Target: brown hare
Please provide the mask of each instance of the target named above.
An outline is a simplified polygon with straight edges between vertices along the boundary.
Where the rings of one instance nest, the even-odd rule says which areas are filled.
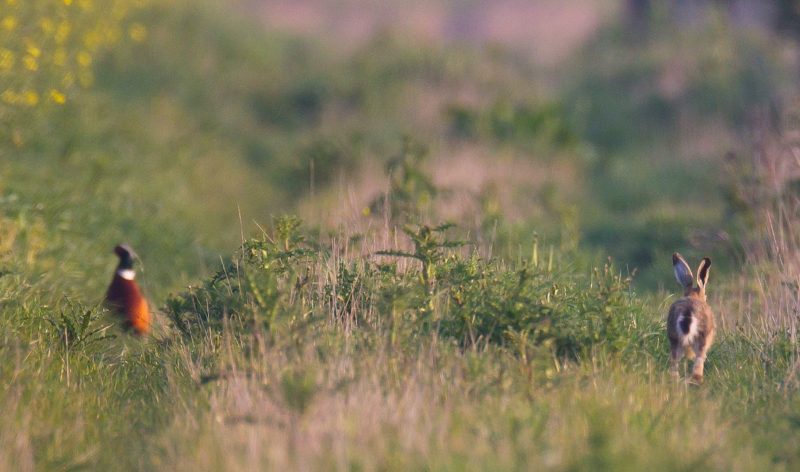
[[[710,307],[706,301],[706,285],[708,281],[711,260],[707,257],[702,259],[697,270],[697,285],[694,287],[694,277],[688,265],[679,253],[674,253],[672,257],[675,276],[678,282],[684,289],[684,296],[672,304],[670,308],[667,323],[667,331],[671,349],[670,368],[671,375],[678,377],[678,365],[685,351],[687,357],[694,360],[691,380],[700,385],[703,381],[704,363],[708,351],[714,339],[715,329],[714,317]]]

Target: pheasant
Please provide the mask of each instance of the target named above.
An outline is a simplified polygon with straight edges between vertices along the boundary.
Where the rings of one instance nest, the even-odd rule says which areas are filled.
[[[108,288],[105,299],[106,306],[122,318],[124,327],[132,331],[137,335],[142,336],[149,333],[151,320],[147,302],[135,280],[135,272],[133,268],[135,253],[128,245],[122,244],[115,247],[114,251],[119,258],[119,262],[112,280]]]

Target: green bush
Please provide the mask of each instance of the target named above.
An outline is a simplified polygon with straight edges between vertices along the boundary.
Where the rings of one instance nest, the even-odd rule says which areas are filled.
[[[523,333],[528,344],[552,347],[559,356],[577,356],[589,353],[594,347],[602,345],[612,351],[623,351],[632,347],[641,333],[636,325],[643,320],[641,307],[634,299],[630,285],[631,280],[617,275],[614,268],[608,265],[595,271],[589,281],[570,271],[551,273],[536,267],[507,268],[496,262],[486,262],[475,258],[468,260],[451,259],[443,268],[439,278],[447,287],[447,307],[441,321],[441,334],[471,344],[489,343],[503,344]]]
[[[498,99],[484,110],[457,103],[453,103],[446,107],[445,114],[451,133],[454,137],[479,140],[490,139],[499,144],[511,143],[524,148],[536,143],[541,147],[560,148],[574,146],[579,143],[579,138],[569,121],[568,115],[562,105],[556,102],[536,103],[529,103],[522,101],[511,101],[507,99]]]
[[[281,217],[276,219],[275,233],[245,242],[239,252],[200,287],[170,297],[167,301],[167,315],[176,327],[186,335],[211,330],[219,332],[226,327],[231,327],[237,331],[251,332],[255,330],[268,329],[279,319],[285,319],[300,312],[307,302],[305,298],[295,298],[296,293],[311,296],[307,291],[300,291],[309,281],[316,253],[314,249],[305,244],[298,231],[300,220],[294,217]]]
[[[326,270],[331,257],[300,236],[299,219],[285,217],[277,220],[277,228],[272,236],[247,241],[239,255],[200,287],[171,298],[167,303],[168,313],[175,325],[187,335],[202,329],[222,330],[225,320],[244,329],[243,334],[261,329],[269,331],[278,319],[292,319],[314,313],[318,319],[387,331],[394,339],[401,335],[409,339],[434,333],[468,348],[488,344],[513,347],[513,341],[523,337],[529,345],[551,349],[559,356],[579,357],[600,346],[613,353],[637,347],[645,321],[642,308],[630,288],[631,279],[619,276],[611,264],[595,270],[586,278],[568,267],[552,269],[523,262],[515,267],[496,260],[485,260],[475,255],[463,256],[451,250],[464,244],[443,236],[450,226],[405,228],[414,246],[413,251],[389,250],[377,252],[382,257],[409,258],[419,262],[400,272],[397,266],[369,260],[340,261],[333,272]],[[321,290],[313,281],[323,279]]]

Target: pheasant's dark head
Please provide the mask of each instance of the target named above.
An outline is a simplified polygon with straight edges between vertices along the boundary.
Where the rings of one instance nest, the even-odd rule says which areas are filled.
[[[136,253],[126,244],[119,244],[114,249],[115,254],[119,257],[120,261],[118,269],[133,270],[134,258],[136,257]]]

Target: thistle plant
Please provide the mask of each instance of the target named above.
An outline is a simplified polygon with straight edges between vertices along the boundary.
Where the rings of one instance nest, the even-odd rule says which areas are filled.
[[[407,224],[401,229],[411,240],[414,246],[414,252],[409,252],[398,250],[391,250],[377,251],[377,255],[411,258],[420,261],[422,265],[419,275],[420,282],[427,292],[429,313],[433,311],[433,299],[436,269],[439,263],[444,260],[447,249],[452,249],[464,246],[466,242],[462,241],[445,239],[444,235],[446,231],[454,226],[451,222],[434,227],[423,225],[416,227]]]

